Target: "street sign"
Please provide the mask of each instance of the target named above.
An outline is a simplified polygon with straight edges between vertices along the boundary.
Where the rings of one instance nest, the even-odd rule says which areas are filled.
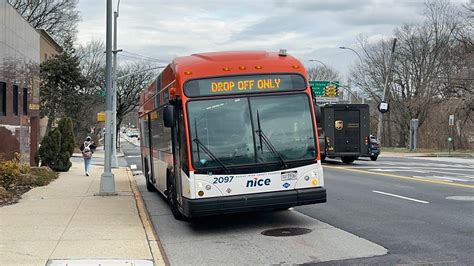
[[[339,98],[335,97],[317,97],[315,98],[317,103],[335,103],[339,102]]]
[[[381,102],[380,104],[379,102],[378,109],[381,113],[385,113],[389,111],[389,107],[388,103],[384,102]]]
[[[313,92],[315,93],[316,97],[338,97],[338,93],[339,83],[338,81],[326,81],[313,80],[309,81],[309,83],[312,88]]]
[[[97,122],[102,123],[100,122],[105,122],[106,120],[106,113],[102,111],[102,112],[97,113],[96,120],[97,118]]]
[[[99,92],[99,96],[104,97],[105,97],[106,93],[106,90],[105,89],[101,89]]]
[[[449,126],[454,126],[454,113],[453,115],[449,115],[449,121],[448,119]]]

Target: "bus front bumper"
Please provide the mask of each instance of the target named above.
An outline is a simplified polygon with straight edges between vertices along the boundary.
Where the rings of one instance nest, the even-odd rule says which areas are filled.
[[[300,189],[287,191],[269,192],[243,195],[197,199],[192,199],[182,198],[182,204],[184,216],[192,217],[207,216],[212,215],[241,212],[248,212],[260,210],[267,210],[287,208],[295,206],[319,203],[323,203],[327,201],[326,190],[324,187],[318,187],[314,188]]]

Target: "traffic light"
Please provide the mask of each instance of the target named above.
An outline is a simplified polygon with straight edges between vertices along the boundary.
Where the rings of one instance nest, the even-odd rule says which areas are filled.
[[[331,84],[331,85],[326,86],[324,90],[324,96],[327,97],[338,97],[339,95],[339,91],[336,85]]]

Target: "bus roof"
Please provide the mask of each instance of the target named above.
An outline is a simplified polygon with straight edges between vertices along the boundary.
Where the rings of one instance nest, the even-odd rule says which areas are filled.
[[[199,77],[225,76],[228,75],[245,74],[268,73],[281,72],[285,73],[295,72],[304,73],[304,67],[299,60],[290,55],[281,55],[277,52],[255,51],[227,51],[225,52],[214,52],[194,54],[187,56],[175,58],[171,64],[178,79],[182,81]]]

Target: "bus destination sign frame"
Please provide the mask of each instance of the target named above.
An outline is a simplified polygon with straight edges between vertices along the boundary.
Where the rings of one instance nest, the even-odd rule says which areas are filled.
[[[258,75],[241,75],[220,77],[190,80],[185,83],[184,88],[184,92],[187,97],[196,97],[222,95],[246,94],[255,93],[276,92],[299,91],[303,91],[308,87],[305,78],[299,74],[260,74]]]

